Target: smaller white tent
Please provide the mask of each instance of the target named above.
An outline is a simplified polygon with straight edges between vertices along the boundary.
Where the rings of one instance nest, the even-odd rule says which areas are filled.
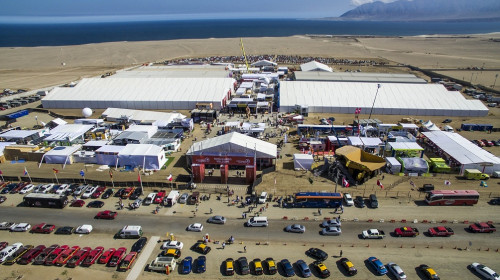
[[[316,61],[313,61],[303,64],[300,65],[301,69],[301,71],[318,71],[333,72],[333,69],[330,67],[322,63],[320,63]]]
[[[250,65],[256,67],[269,66],[277,66],[277,63],[271,61],[265,60],[259,60],[259,61],[253,63]]]
[[[117,166],[118,154],[126,147],[124,146],[110,145],[106,145],[101,147],[95,151],[96,163],[96,164],[100,165]]]
[[[401,163],[394,157],[388,157],[386,158],[387,166],[387,171],[392,174],[398,173],[401,172]]]
[[[141,167],[145,169],[152,170],[158,170],[165,164],[167,160],[165,156],[165,153],[161,147],[155,145],[149,144],[128,144],[118,155],[118,165],[123,166],[127,165],[133,167]]]
[[[294,160],[294,169],[297,170],[310,170],[312,165],[314,162],[313,156],[309,154],[294,154],[293,158]]]
[[[80,150],[81,146],[82,145],[76,145],[72,146],[58,146],[52,149],[43,155],[42,159],[42,163],[45,159],[45,163],[50,164],[71,164],[73,160],[72,159],[72,155],[79,150]]]

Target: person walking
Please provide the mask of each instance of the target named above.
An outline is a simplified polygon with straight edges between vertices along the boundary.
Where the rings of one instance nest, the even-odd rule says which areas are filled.
[[[212,208],[210,208],[210,214],[214,213],[213,212]]]
[[[222,249],[224,250],[226,245],[224,241],[222,244]]]
[[[342,257],[343,253],[342,249],[341,251],[340,249],[340,257]]]
[[[244,251],[246,254],[247,249],[246,251],[246,246],[244,246]]]

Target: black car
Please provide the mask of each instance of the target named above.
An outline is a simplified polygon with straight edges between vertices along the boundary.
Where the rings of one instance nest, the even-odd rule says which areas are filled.
[[[138,199],[141,194],[142,196],[142,192],[141,188],[136,188],[135,190],[129,198],[130,200],[134,200]]]
[[[64,234],[68,235],[72,234],[74,228],[69,226],[64,226],[66,227],[61,227],[56,230],[54,234]]]
[[[375,194],[370,194],[369,198],[370,202],[370,207],[373,208],[378,208],[378,200]]]
[[[146,237],[142,237],[134,243],[131,248],[131,251],[129,252],[135,252],[140,253],[145,246],[147,242],[147,238]]]
[[[101,198],[104,199],[106,199],[110,197],[114,193],[113,189],[108,189],[102,194]]]
[[[240,268],[240,270],[242,275],[245,275],[250,273],[250,270],[248,262],[246,258],[247,257],[240,257],[237,261]]]
[[[102,208],[104,206],[104,202],[96,200],[89,202],[87,205],[88,208]]]
[[[322,250],[321,250],[317,248],[310,248],[310,249],[306,251],[306,255],[307,255],[315,259],[323,261],[327,259],[328,258],[328,254]]]
[[[120,197],[120,199],[122,195],[125,191],[125,188],[120,188],[114,195],[116,197]]]
[[[295,273],[292,264],[286,259],[284,259],[280,261],[280,265],[282,266],[284,272],[287,277],[291,277],[295,275]]]
[[[364,208],[365,207],[365,203],[363,197],[361,196],[356,196],[355,200],[354,201],[355,205],[360,208]]]
[[[445,119],[445,121],[444,119],[442,123],[450,123],[453,121],[450,119]]]
[[[7,200],[7,197],[5,196],[0,196],[0,203],[2,203]]]
[[[490,204],[495,205],[500,205],[500,198],[493,198],[495,199],[491,199],[489,202]]]
[[[2,194],[6,194],[10,192],[12,190],[18,186],[18,184],[12,183],[13,184],[8,184],[7,186],[3,188],[1,192]]]

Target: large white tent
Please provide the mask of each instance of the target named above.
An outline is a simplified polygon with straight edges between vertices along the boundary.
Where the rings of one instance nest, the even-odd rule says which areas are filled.
[[[125,147],[126,146],[110,145],[105,145],[95,151],[96,163],[100,165],[117,166],[118,162],[118,155]]]
[[[310,154],[295,154],[293,155],[294,165],[294,169],[297,170],[310,170],[314,162],[313,156]]]
[[[103,78],[90,78],[81,80],[75,87],[55,87],[42,101],[43,108],[81,108],[88,107],[93,109],[110,107],[136,109],[159,110],[189,110],[195,108],[197,102],[212,103],[214,109],[220,109],[229,98],[233,91],[235,80],[230,78],[115,78],[111,79]]]
[[[149,144],[128,144],[125,148],[120,151],[118,155],[118,165],[121,166],[129,165],[127,166],[137,167],[139,166],[145,169],[154,170],[159,170],[167,161],[165,153],[161,147],[155,145]]]
[[[371,110],[373,102],[373,115],[399,115],[422,116],[428,115],[445,116],[486,116],[489,110],[480,100],[468,100],[463,97],[460,92],[450,91],[440,84],[401,84],[395,83],[381,84],[377,94],[377,84],[368,83],[336,82],[284,81],[280,83],[280,112],[290,112],[296,109],[296,105],[308,106],[310,113],[354,113],[357,108],[361,108],[362,114],[368,114]]]
[[[312,81],[335,82],[361,82],[384,83],[413,83],[426,84],[427,81],[412,74],[377,73],[355,72],[336,72],[314,71],[296,71],[294,73],[296,81]]]
[[[58,146],[52,149],[43,155],[41,162],[45,161],[45,163],[50,164],[70,164],[73,162],[72,157],[72,155],[76,152],[81,149],[81,145],[75,145],[73,146]]]
[[[177,120],[186,118],[187,117],[179,113],[174,112],[170,113],[150,111],[138,110],[127,109],[119,108],[108,108],[101,114],[108,121],[116,121],[125,119],[137,123],[145,121],[154,121],[168,124]]]
[[[441,131],[430,131],[428,132],[423,132],[424,136],[447,155],[459,163],[461,168],[461,173],[462,175],[465,169],[478,169],[484,173],[491,174],[495,171],[500,171],[500,158],[477,146],[467,139],[457,133]]]
[[[312,62],[305,63],[300,65],[301,71],[320,71],[333,72],[332,68],[322,63],[315,61],[310,61]]]

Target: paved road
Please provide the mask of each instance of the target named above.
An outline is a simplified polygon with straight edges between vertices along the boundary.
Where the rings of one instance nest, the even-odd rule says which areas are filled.
[[[320,221],[295,221],[271,220],[268,228],[250,228],[244,227],[244,219],[229,219],[226,225],[207,224],[204,217],[189,218],[173,216],[136,214],[132,212],[120,213],[115,220],[97,220],[93,218],[94,212],[81,212],[77,214],[57,209],[39,209],[19,207],[4,207],[0,213],[0,221],[27,222],[33,224],[43,222],[52,223],[58,226],[77,226],[83,224],[93,224],[95,232],[114,234],[125,225],[142,225],[147,236],[165,236],[166,232],[174,233],[178,236],[189,236],[193,238],[201,237],[199,232],[186,232],[187,225],[194,222],[201,222],[204,226],[203,233],[210,233],[212,239],[219,240],[227,239],[231,234],[239,241],[282,243],[291,243],[348,244],[366,244],[370,243],[406,245],[410,244],[439,246],[444,243],[454,246],[465,247],[470,241],[476,245],[495,248],[500,248],[500,232],[489,234],[476,234],[468,233],[465,229],[468,225],[460,224],[446,224],[454,230],[455,235],[449,238],[441,237],[428,237],[424,233],[414,238],[399,238],[389,235],[396,228],[404,225],[413,226],[413,224],[366,222],[342,222],[342,235],[337,237],[319,235],[320,227]],[[383,240],[363,240],[358,236],[362,231],[370,228],[378,228],[384,230],[388,236]],[[284,226],[297,222],[306,226],[306,233],[302,234],[287,233],[283,231]],[[416,226],[422,233],[430,227],[440,224],[417,224]]]

